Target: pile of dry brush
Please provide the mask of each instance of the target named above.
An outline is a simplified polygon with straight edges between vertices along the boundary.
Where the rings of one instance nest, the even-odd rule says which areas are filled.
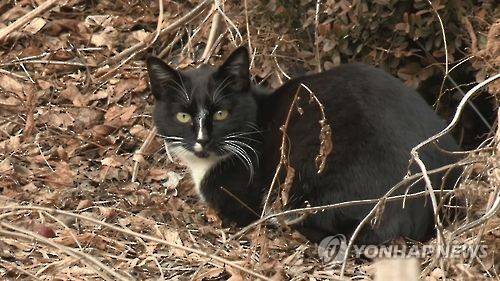
[[[477,79],[461,86],[466,91],[488,78],[493,79],[500,66],[500,22],[494,22],[499,10],[493,0],[474,5],[466,1],[430,1],[356,0],[296,1],[286,6],[280,0],[258,1],[143,1],[23,0],[19,1],[0,1],[0,279],[69,280],[188,280],[255,280],[320,280],[346,277],[371,280],[375,274],[373,261],[347,259],[344,265],[321,263],[316,246],[307,242],[299,234],[286,230],[267,231],[258,225],[244,230],[221,228],[219,219],[195,198],[183,167],[169,160],[160,139],[155,137],[151,117],[153,100],[149,93],[144,61],[145,55],[152,52],[181,68],[206,62],[215,63],[238,44],[247,44],[252,52],[252,73],[271,87],[277,87],[293,73],[322,70],[349,60],[365,61],[385,67],[414,87],[431,76],[449,73],[462,66]],[[476,280],[498,277],[499,256],[495,253],[500,225],[498,214],[500,175],[499,168],[500,132],[493,128],[478,149],[465,153],[464,170],[455,194],[467,198],[468,215],[466,220],[442,231],[443,236],[428,243],[485,244],[489,254],[483,258],[451,260],[436,256],[421,261],[424,280],[440,280],[444,278]],[[498,80],[484,83],[492,99],[496,99],[500,86]],[[477,86],[465,98],[481,91]],[[459,103],[458,112],[467,104]]]

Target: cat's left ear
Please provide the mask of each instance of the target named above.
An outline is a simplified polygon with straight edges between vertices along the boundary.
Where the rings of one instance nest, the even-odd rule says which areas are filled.
[[[248,50],[243,46],[241,46],[231,53],[231,54],[226,60],[219,68],[217,72],[223,79],[228,78],[233,80],[232,88],[235,90],[243,91],[248,89],[250,85],[249,66],[250,66]]]
[[[160,100],[164,98],[167,91],[168,85],[179,80],[182,75],[176,70],[167,65],[164,61],[156,57],[151,56],[147,58],[146,62],[148,74],[151,86],[151,90],[156,99]]]

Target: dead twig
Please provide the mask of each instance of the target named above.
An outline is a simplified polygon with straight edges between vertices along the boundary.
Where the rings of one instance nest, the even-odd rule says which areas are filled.
[[[43,280],[41,279],[27,271],[22,268],[14,263],[9,263],[5,261],[1,260],[0,259],[0,264],[1,264],[6,268],[9,270],[14,270],[19,271],[19,273],[26,275],[32,280]]]
[[[179,30],[174,37],[173,40],[171,40],[165,48],[163,48],[157,56],[160,58],[165,58],[170,52],[175,45],[180,41],[183,36],[184,32],[183,30]]]
[[[193,9],[191,11],[160,31],[159,36],[163,36],[172,32],[187,23],[194,19],[201,14],[211,1],[212,0],[205,0],[199,4]],[[147,42],[151,42],[151,38],[147,38],[142,42],[140,42],[126,49],[113,57],[112,57],[105,61],[101,64],[102,66],[106,65],[110,65],[122,60],[127,57],[131,55],[135,56],[140,50],[147,46]]]
[[[427,139],[420,143],[411,150],[413,151],[417,151],[426,145],[437,140],[441,137],[450,132],[458,122],[458,121],[467,101],[480,89],[499,78],[500,78],[500,73],[490,77],[482,82],[478,84],[468,91],[462,99],[459,104],[451,122],[441,131],[433,136]]]
[[[337,203],[325,205],[293,209],[274,213],[266,215],[246,226],[236,233],[230,236],[224,243],[224,245],[240,237],[252,229],[261,225],[265,222],[280,217],[294,215],[300,215],[332,209],[369,204],[379,204],[382,199],[386,202],[415,198],[425,196],[429,194],[428,190],[423,192],[412,193],[384,198],[357,200]],[[404,179],[392,187],[390,192],[386,194],[388,196],[400,188],[421,179],[423,175],[422,173],[417,173]],[[479,162],[476,160],[472,161],[465,161],[451,164],[428,171],[428,174],[437,173],[457,167],[468,165]],[[191,280],[195,280],[194,278],[201,268],[205,263],[200,266]],[[218,254],[223,249],[222,245],[214,254]],[[435,192],[448,193],[453,191],[437,191]],[[373,209],[376,210],[376,205]]]
[[[212,48],[220,32],[220,28],[219,28],[221,17],[220,13],[216,11],[213,16],[212,19],[212,23],[210,31],[204,51],[202,56],[201,59],[204,63],[208,63],[208,61],[211,55]],[[216,9],[215,6],[214,9]]]
[[[495,184],[495,189],[493,193],[494,198],[495,198],[493,202],[490,202],[486,208],[487,210],[483,216],[478,219],[460,227],[454,231],[449,235],[449,241],[453,241],[454,238],[463,233],[482,224],[492,217],[497,214],[497,212],[500,208],[500,195],[499,186]],[[498,126],[497,130],[497,134],[495,140],[496,144],[496,152],[500,152],[500,126],[496,125]],[[500,120],[500,110],[497,114],[497,120]],[[478,241],[479,243],[479,238]]]
[[[471,47],[472,54],[477,54],[478,50],[477,39],[475,32],[471,23],[467,16],[463,16],[462,19],[465,25],[465,27],[470,37],[471,41],[470,45]]]
[[[17,61],[10,62],[8,63],[0,64],[0,67],[7,66],[17,65],[26,64],[44,64],[63,65],[69,66],[86,67],[96,67],[94,66],[88,65],[83,63],[67,61],[63,61],[45,60],[19,60]]]
[[[10,206],[0,207],[0,210],[39,210],[73,217],[89,221],[95,224],[100,225],[119,232],[151,241],[181,250],[194,253],[204,257],[212,259],[221,263],[232,267],[260,279],[271,281],[271,279],[252,270],[244,267],[233,261],[228,260],[219,256],[207,253],[201,250],[188,247],[170,242],[163,239],[154,237],[149,235],[135,232],[131,230],[122,228],[87,216],[66,211],[37,206],[8,205]],[[62,245],[56,244],[60,247]],[[2,225],[5,223],[0,223]]]
[[[254,54],[251,42],[251,36],[249,24],[248,5],[247,0],[244,0],[245,19],[246,33],[248,40],[248,49],[251,54]],[[250,67],[251,69],[252,67],[254,62],[254,58],[253,55],[251,60]]]
[[[134,182],[136,181],[138,169],[139,167],[139,163],[144,162],[144,158],[143,156],[146,150],[149,146],[156,135],[157,131],[157,127],[153,127],[149,132],[149,133],[139,150],[135,152],[133,158],[134,164],[131,181]]]
[[[298,87],[291,103],[284,123],[280,128],[282,135],[281,143],[280,148],[280,159],[276,169],[267,194],[264,203],[261,215],[261,218],[263,218],[267,211],[267,207],[269,203],[273,189],[276,184],[279,175],[283,166],[287,164],[287,148],[286,150],[287,137],[286,132],[289,125],[290,119],[293,111],[299,98],[300,87]]]
[[[1,42],[12,32],[22,27],[26,24],[31,20],[50,9],[61,1],[57,0],[46,0],[48,1],[44,2],[36,8],[24,15],[8,26],[2,29],[0,29],[0,42]]]
[[[500,192],[498,192],[498,186],[494,192],[495,196],[495,200],[492,205],[485,214],[478,219],[473,221],[473,222],[467,224],[460,227],[456,230],[451,233],[449,238],[450,240],[464,232],[474,228],[482,224],[492,217],[495,216],[500,208]]]
[[[315,57],[317,65],[317,72],[319,73],[322,71],[320,55],[319,50],[319,29],[318,31],[319,22],[320,4],[321,0],[317,0],[316,2],[316,6],[314,22],[315,26],[315,35],[314,33],[315,41],[314,43],[315,47]]]
[[[152,37],[148,36],[146,45],[141,49],[134,53],[133,53],[125,59],[121,61],[118,65],[113,68],[100,77],[98,79],[97,83],[101,83],[105,82],[108,78],[112,77],[118,70],[119,69],[129,61],[137,54],[144,51],[148,48],[156,41],[160,34],[162,28],[163,18],[163,0],[158,0],[159,6],[159,14],[157,24],[156,32],[154,33]]]
[[[17,232],[12,232],[0,229],[0,233],[4,236],[8,236],[27,239],[30,240],[34,240],[38,242],[52,247],[57,248],[74,258],[83,260],[87,264],[92,268],[91,264],[104,272],[114,277],[114,279],[101,275],[105,280],[118,280],[125,281],[130,279],[125,277],[102,263],[92,256],[80,251],[76,250],[72,248],[61,245],[53,241],[35,233],[12,225],[6,223],[0,222],[0,224],[2,227],[11,229]],[[96,272],[100,272],[96,268]]]
[[[295,109],[300,98],[299,94],[301,89],[304,88],[309,94],[310,101],[314,101],[317,105],[320,111],[321,117],[319,123],[321,127],[320,134],[320,150],[315,159],[318,174],[322,172],[325,167],[326,159],[332,150],[331,131],[328,121],[325,114],[323,105],[309,87],[301,82],[298,88],[291,103],[284,123],[280,128],[282,135],[280,150],[280,160],[278,164],[267,194],[264,203],[261,218],[267,213],[267,207],[274,187],[283,166],[288,166],[286,179],[287,178],[291,177],[290,181],[285,181],[285,185],[288,184],[291,185],[293,181],[293,175],[290,175],[290,169],[293,170],[293,168],[289,166],[288,159],[289,152],[287,148],[287,139],[288,141],[287,130],[289,126],[292,111]],[[287,191],[290,188],[284,187]]]
[[[234,23],[225,13],[222,8],[221,1],[222,0],[214,0],[215,2],[215,8],[218,13],[221,14],[224,19],[229,26],[233,28],[235,31],[241,42],[242,40],[243,42],[243,38],[237,27]],[[228,30],[230,34],[233,41],[233,42],[236,46],[239,45],[236,41],[234,36],[231,30],[231,28],[228,28]]]
[[[449,54],[447,45],[446,34],[443,22],[438,11],[436,9],[430,0],[426,0],[435,14],[439,22],[440,26],[441,34],[443,38],[444,49],[445,53],[445,73],[441,83],[438,99],[438,101],[439,101],[442,95],[445,81],[449,74]]]

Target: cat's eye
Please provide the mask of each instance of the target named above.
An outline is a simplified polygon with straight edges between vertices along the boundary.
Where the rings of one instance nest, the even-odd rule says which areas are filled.
[[[224,120],[229,116],[229,112],[226,110],[220,110],[216,112],[213,117],[215,119],[213,120],[220,121]]]
[[[191,115],[187,113],[183,112],[180,112],[176,114],[176,117],[179,122],[183,123],[187,123],[191,121]]]

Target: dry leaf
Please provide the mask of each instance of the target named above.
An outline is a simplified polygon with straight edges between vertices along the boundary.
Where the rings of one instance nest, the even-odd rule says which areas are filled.
[[[92,206],[93,204],[94,203],[90,200],[86,200],[88,199],[84,200],[81,200],[78,204],[76,209],[79,210],[88,208]]]
[[[55,172],[50,173],[46,178],[45,181],[48,186],[55,188],[61,188],[72,187],[75,178],[75,174],[71,169],[68,163],[64,162],[60,161],[62,162],[57,162],[55,169]]]
[[[53,229],[47,226],[38,224],[34,227],[34,231],[38,234],[44,237],[48,238],[52,238],[56,236],[56,234]]]
[[[211,280],[216,278],[220,276],[224,273],[225,270],[222,268],[212,268],[200,274],[198,274],[197,278],[193,280],[201,281],[204,280]]]
[[[170,172],[166,169],[156,168],[152,168],[148,170],[147,179],[151,180],[155,180],[157,181],[162,180],[167,178],[167,174]]]
[[[115,17],[113,17],[109,15],[90,15],[86,17],[85,21],[85,25],[89,27],[96,26],[110,26],[112,21]]]
[[[4,91],[16,93],[20,93],[23,91],[23,87],[21,83],[7,75],[0,75],[0,89],[3,89]]]
[[[23,30],[28,33],[32,34],[36,34],[38,32],[44,27],[47,22],[42,18],[38,17],[32,19],[24,28]]]
[[[84,96],[80,93],[79,89],[74,85],[70,85],[60,93],[61,96],[69,100],[76,106],[82,106],[86,105],[86,101]]]
[[[0,162],[0,173],[7,173],[9,171],[13,170],[13,168],[9,157],[8,157],[4,159]]]
[[[167,228],[164,228],[162,232],[165,240],[171,243],[179,245],[183,245],[183,244],[178,232],[175,230]],[[170,251],[175,257],[185,257],[187,253],[183,250],[178,249],[172,247]]]
[[[123,164],[123,159],[115,155],[115,156],[108,157],[103,159],[101,162],[103,166],[118,167],[122,166]]]
[[[226,269],[231,275],[232,276],[228,279],[226,280],[231,281],[243,281],[244,279],[239,270],[237,270],[231,267],[229,267]]]
[[[112,50],[114,46],[114,45],[117,41],[119,33],[115,29],[115,28],[111,26],[107,26],[103,31],[92,34],[91,43],[92,44],[96,46],[105,46],[109,49]]]

